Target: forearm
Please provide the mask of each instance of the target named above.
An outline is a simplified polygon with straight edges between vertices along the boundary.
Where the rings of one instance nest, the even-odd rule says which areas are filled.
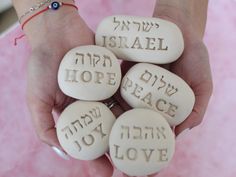
[[[203,38],[205,30],[206,22],[207,18],[207,14],[208,0],[157,0],[154,12],[154,16],[165,17],[172,19],[175,22],[183,29],[188,25],[191,24],[194,29],[195,29],[196,33],[196,34],[199,38]]]
[[[63,6],[59,8],[61,9],[55,10],[57,11],[49,10],[44,12],[38,15],[28,22],[24,27],[24,31],[31,45],[31,47],[34,47],[43,46],[42,43],[49,42],[52,40],[54,41],[62,37],[66,39],[66,35],[70,32],[68,32],[73,25],[73,20],[82,25],[79,26],[84,26],[84,21],[82,20],[78,14],[77,10],[75,8],[66,6]],[[45,0],[13,0],[13,4],[17,12],[19,18],[27,11],[33,6],[40,2],[45,2]],[[21,23],[22,23],[27,19],[34,14],[47,7],[50,3],[47,3],[39,9],[34,11],[23,18]],[[72,4],[75,2],[72,0],[63,0],[61,1]]]

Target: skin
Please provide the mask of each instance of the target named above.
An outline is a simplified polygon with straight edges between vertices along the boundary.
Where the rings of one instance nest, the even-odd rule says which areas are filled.
[[[25,26],[24,30],[32,49],[32,53],[28,65],[28,70],[27,99],[33,123],[38,136],[42,141],[50,146],[54,146],[61,148],[56,135],[54,118],[52,112],[60,113],[71,103],[75,100],[65,95],[61,92],[57,83],[57,73],[60,62],[66,52],[72,48],[82,45],[89,45],[94,44],[94,33],[86,24],[74,8],[67,7],[63,7],[55,13],[55,12],[48,11],[36,17]],[[212,92],[212,82],[208,54],[207,49],[202,40],[205,29],[207,6],[207,0],[158,0],[153,15],[153,16],[165,19],[173,22],[179,26],[183,33],[185,42],[185,49],[183,55],[175,62],[171,64],[163,66],[184,79],[194,91],[196,98],[196,102],[193,111],[185,121],[174,129],[177,135],[187,128],[192,128],[201,123]],[[88,162],[88,166],[97,174],[106,177],[112,176],[113,171],[113,167],[106,156],[104,156],[96,160]],[[38,1],[34,0],[13,0],[14,6],[19,16],[23,13]],[[111,109],[113,113],[117,116],[130,108],[117,93],[114,97],[120,103]],[[135,63],[123,62],[121,65],[123,74]]]

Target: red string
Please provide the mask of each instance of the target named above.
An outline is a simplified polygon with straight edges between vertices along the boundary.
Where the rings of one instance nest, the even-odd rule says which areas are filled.
[[[36,13],[23,22],[21,26],[21,27],[23,31],[24,26],[31,20],[35,17],[44,12],[48,10],[50,8],[48,7],[47,7],[42,10]]]
[[[31,20],[35,17],[44,12],[50,9],[51,8],[47,7],[38,12],[33,15],[27,19],[22,23],[21,28],[23,31],[24,26]],[[62,5],[73,7],[77,10],[78,10],[78,7],[76,5],[67,3],[62,3]],[[16,47],[17,43],[17,39],[18,40],[24,37],[25,35],[24,34],[20,36],[15,38],[14,40],[14,44]]]
[[[24,22],[23,22],[21,27],[22,29],[23,31],[23,29],[26,24],[27,23],[32,19],[42,13],[50,9],[51,8],[47,7],[46,8],[38,12],[30,17]],[[62,5],[73,7],[77,10],[78,10],[78,7],[73,4],[66,3],[62,3]]]
[[[77,11],[78,9],[78,7],[76,5],[67,3],[62,3],[62,5],[74,7]]]
[[[15,38],[14,41],[14,45],[16,46],[17,45],[17,41],[25,36],[25,34],[24,34],[20,36]]]

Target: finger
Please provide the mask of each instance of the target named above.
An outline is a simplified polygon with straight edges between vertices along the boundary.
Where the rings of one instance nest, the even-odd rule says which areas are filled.
[[[39,100],[32,97],[28,97],[28,105],[31,113],[32,121],[33,119],[33,124],[36,130],[37,136],[38,134],[39,139],[50,146],[54,146],[60,148],[61,148],[58,140],[56,132],[54,119],[52,113],[52,106],[49,105]]]
[[[212,88],[211,87],[207,87],[206,91],[202,91],[200,88],[199,91],[195,89],[195,100],[196,98],[195,104],[193,110],[186,120],[182,123],[179,125],[175,127],[175,132],[176,136],[177,136],[186,129],[191,129],[196,126],[200,124],[202,122],[207,106],[212,92]]]
[[[105,155],[97,159],[92,161],[88,161],[89,170],[90,176],[97,176],[99,173],[99,176],[104,177],[111,177],[113,173],[113,169],[114,170],[112,165],[106,156]]]

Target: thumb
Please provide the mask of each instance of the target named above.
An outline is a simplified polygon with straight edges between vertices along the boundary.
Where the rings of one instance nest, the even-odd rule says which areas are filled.
[[[59,142],[57,138],[56,130],[55,126],[55,122],[52,113],[53,105],[48,104],[45,102],[41,100],[37,99],[33,97],[28,97],[28,106],[30,110],[31,114],[32,121],[39,139],[50,146],[55,146],[61,148]]]

